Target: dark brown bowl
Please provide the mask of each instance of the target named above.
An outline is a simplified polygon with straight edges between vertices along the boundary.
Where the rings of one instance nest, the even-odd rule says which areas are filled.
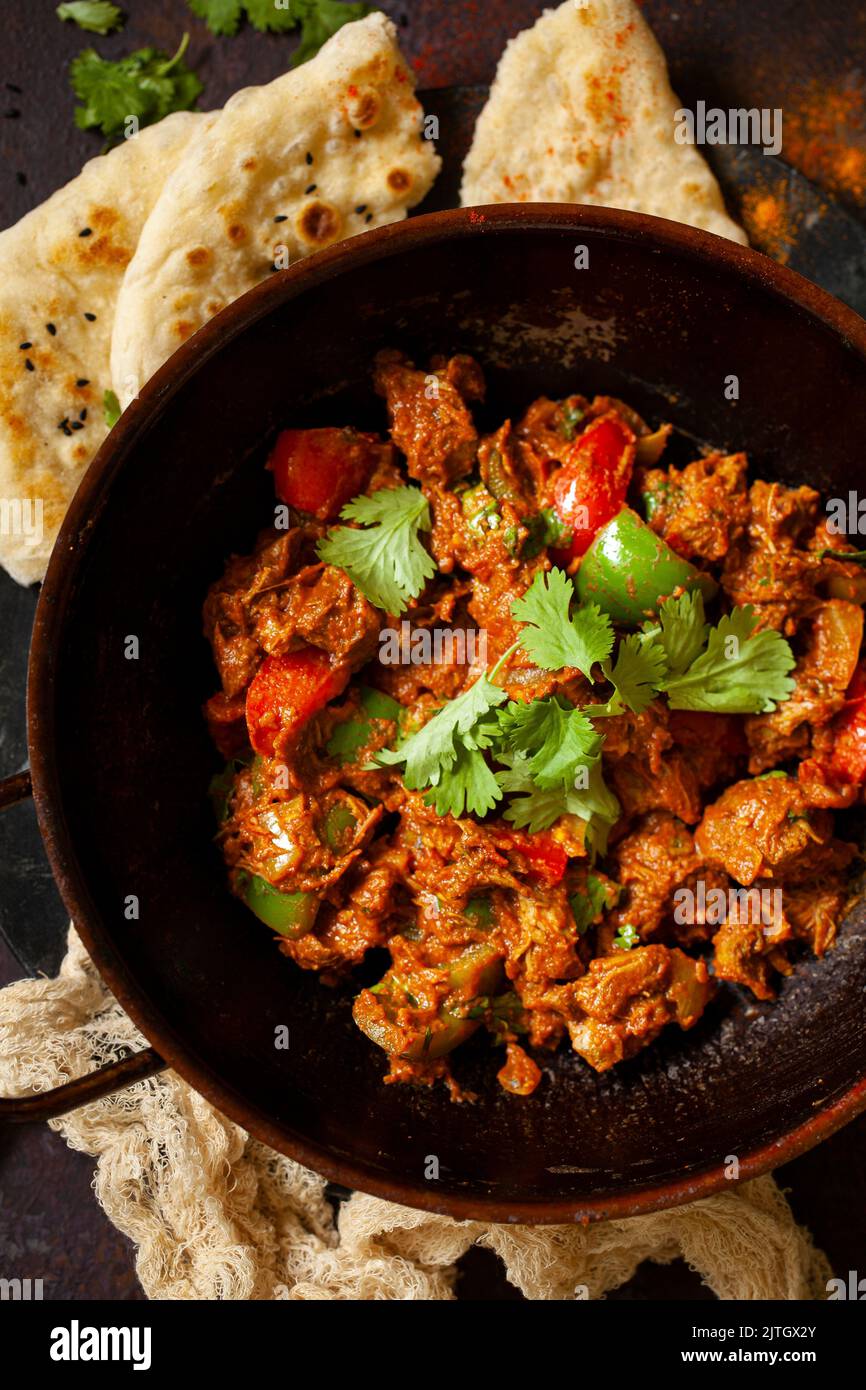
[[[861,475],[866,393],[866,323],[815,287],[756,254],[673,223],[603,209],[527,206],[441,213],[356,238],[270,279],[212,321],[160,370],[105,443],[72,504],[51,562],[36,619],[29,680],[29,737],[36,800],[45,843],[65,901],[103,976],[153,1045],[196,1089],[260,1139],[342,1184],[461,1218],[557,1222],[645,1212],[719,1190],[732,1154],[743,1178],[769,1169],[832,1132],[866,1105],[864,917],[858,909],[826,960],[802,962],[769,1007],[726,993],[691,1034],[672,1029],[639,1057],[601,1077],[565,1050],[545,1062],[545,1081],[531,1100],[506,1096],[493,1081],[499,1054],[479,1041],[466,1048],[458,1071],[480,1095],[476,1105],[452,1105],[445,1090],[382,1086],[384,1056],[351,1024],[351,989],[331,991],[278,956],[270,936],[227,892],[205,791],[216,761],[199,712],[216,679],[200,629],[201,598],[231,551],[248,548],[273,503],[262,450],[277,426],[345,422],[382,426],[382,408],[370,389],[370,363],[377,348],[396,344],[417,356],[458,348],[478,355],[489,374],[491,420],[518,412],[537,394],[608,391],[704,440],[750,453],[755,474],[845,492]],[[575,270],[575,247],[589,247],[589,270]],[[278,1025],[289,1027],[289,1050],[273,1046]],[[129,635],[140,638],[139,659],[124,658]],[[739,400],[726,400],[725,379],[739,378]],[[130,894],[140,902],[137,921],[124,915]],[[439,1179],[425,1177],[431,1155],[438,1159]]]

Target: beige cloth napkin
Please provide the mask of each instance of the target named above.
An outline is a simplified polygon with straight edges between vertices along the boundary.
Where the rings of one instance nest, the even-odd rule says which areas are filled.
[[[530,1299],[594,1299],[626,1282],[646,1259],[665,1264],[681,1255],[721,1299],[823,1299],[831,1267],[793,1218],[785,1197],[769,1175],[694,1204],[651,1215],[582,1226],[538,1227],[459,1223],[357,1193],[344,1205],[336,1222],[320,1177],[259,1143],[214,1109],[175,1074],[169,1072],[52,1122],[71,1146],[96,1158],[95,1192],[111,1221],[135,1243],[137,1272],[147,1296],[157,1299],[452,1299],[456,1262],[473,1243],[493,1250],[503,1262],[509,1279]],[[145,1043],[102,982],[72,928],[59,977],[21,980],[0,992],[0,1095],[18,1095],[48,1089]]]

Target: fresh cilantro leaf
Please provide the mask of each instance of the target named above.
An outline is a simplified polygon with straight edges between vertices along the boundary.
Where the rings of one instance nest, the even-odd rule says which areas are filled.
[[[586,838],[595,853],[602,855],[606,852],[609,832],[620,818],[622,809],[617,798],[604,781],[601,756],[588,765],[588,784],[586,788],[574,788],[569,794],[569,811],[587,822]]]
[[[481,771],[481,764],[489,772],[479,750],[489,747],[492,739],[490,727],[484,724],[484,716],[506,700],[506,693],[483,674],[462,694],[442,707],[424,726],[393,750],[380,750],[376,761],[386,765],[404,764],[404,783],[411,790],[424,788],[441,789],[436,796],[427,796],[428,804],[433,804],[441,815],[446,810],[457,817],[465,810],[483,816],[501,796],[491,773],[489,779]]]
[[[204,20],[212,33],[219,36],[232,36],[237,33],[243,14],[244,5],[242,0],[188,0],[189,6],[194,14]],[[287,11],[275,11],[272,0],[270,0],[270,8],[273,13],[287,14]]]
[[[466,811],[479,816],[485,816],[502,797],[502,792],[482,753],[476,749],[467,747],[464,743],[458,743],[455,760],[424,798],[426,804],[433,806],[439,816],[448,813],[457,818]]]
[[[773,711],[777,702],[786,700],[795,686],[789,674],[796,662],[789,645],[776,630],[755,631],[758,620],[751,605],[735,608],[709,631],[706,650],[692,662],[686,672],[665,681],[663,687],[672,708],[733,713],[761,713]]]
[[[497,758],[508,765],[496,773],[496,780],[504,793],[517,793],[506,808],[503,817],[517,828],[525,828],[534,833],[547,829],[561,817],[571,811],[569,803],[570,789],[563,784],[554,789],[542,790],[537,787],[528,769],[528,758],[523,754],[510,755],[502,751]]]
[[[363,18],[375,10],[363,3],[344,3],[340,0],[290,0],[291,12],[301,27],[300,45],[291,58],[292,65],[297,65],[313,57],[322,45],[345,24]],[[254,11],[263,11],[267,0],[246,0],[251,21],[259,27],[268,27],[256,22]]]
[[[496,757],[508,765],[496,774],[496,779],[505,793],[518,793],[504,811],[504,818],[519,828],[525,828],[534,833],[548,828],[564,814],[576,815],[587,823],[586,837],[595,852],[604,853],[610,828],[619,818],[621,811],[620,804],[604,783],[600,756],[588,765],[588,786],[582,790],[563,783],[556,788],[542,789],[535,782],[530,771],[528,758],[523,752],[512,755],[501,750]]]
[[[613,945],[614,949],[627,951],[639,944],[640,938],[637,929],[631,924],[626,923],[622,926],[613,937]]]
[[[613,647],[613,631],[609,617],[593,604],[583,604],[570,613],[574,592],[573,584],[561,569],[554,568],[546,574],[537,573],[528,591],[511,605],[512,616],[528,625],[520,633],[520,643],[537,665],[547,670],[559,670],[565,667],[576,667],[592,682],[591,669],[594,663],[604,661]]]
[[[554,697],[525,703],[511,702],[499,712],[499,724],[505,746],[513,751],[529,754],[528,768],[535,783],[540,789],[549,789],[564,784],[573,785],[579,767],[584,767],[600,750],[601,740],[585,713],[572,706],[565,699]]]
[[[613,683],[616,693],[615,701],[636,713],[642,713],[655,698],[658,687],[666,675],[667,669],[665,650],[661,645],[641,634],[631,634],[620,641],[614,666],[608,662],[603,665],[604,674]]]
[[[676,598],[670,598],[661,604],[659,610],[659,624],[650,629],[664,650],[670,675],[677,676],[683,673],[702,651],[710,628],[706,622],[703,596],[699,588],[685,593]]]
[[[119,418],[122,412],[118,398],[115,392],[110,389],[105,389],[103,397],[103,405],[105,421],[109,428],[112,428]]]
[[[364,529],[338,527],[331,530],[318,545],[317,552],[321,559],[342,569],[370,602],[392,614],[401,614],[410,600],[418,595],[436,571],[435,564],[418,537],[419,530],[431,530],[430,506],[418,488],[403,486],[393,489],[379,489],[371,495],[357,497],[344,506],[341,513],[342,518],[359,521]]]
[[[56,10],[57,17],[62,21],[70,20],[83,30],[104,36],[121,27],[123,21],[120,9],[108,0],[69,0],[69,3],[61,3]]]
[[[157,121],[173,111],[190,109],[203,89],[198,77],[182,61],[188,42],[187,34],[172,58],[153,48],[144,48],[116,61],[102,59],[93,49],[84,49],[73,61],[70,68],[72,89],[83,104],[75,107],[75,121],[80,129],[98,128],[108,139],[121,135],[129,117],[135,116],[141,128]]]

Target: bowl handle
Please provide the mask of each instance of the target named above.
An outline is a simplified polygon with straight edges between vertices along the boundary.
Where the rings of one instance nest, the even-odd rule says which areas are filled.
[[[93,1072],[45,1092],[16,1098],[0,1098],[0,1124],[41,1122],[56,1118],[84,1105],[103,1098],[134,1083],[148,1079],[166,1068],[167,1064],[154,1049],[148,1048],[105,1065]]]
[[[93,1072],[45,1092],[17,1098],[0,1098],[0,1123],[47,1122],[83,1105],[103,1098],[134,1083],[148,1079],[166,1068],[167,1064],[154,1049],[148,1048],[104,1065]],[[33,794],[29,769],[0,780],[0,811],[24,800]]]

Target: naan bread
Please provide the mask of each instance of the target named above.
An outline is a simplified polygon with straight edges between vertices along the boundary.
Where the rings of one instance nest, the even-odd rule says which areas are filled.
[[[75,179],[0,235],[0,562],[20,584],[41,579],[60,523],[81,476],[108,431],[104,420],[103,393],[111,384],[109,369],[110,342],[118,291],[142,229],[169,169],[177,162],[193,131],[203,128],[209,117],[187,112],[172,115],[89,162]]]
[[[664,55],[633,0],[567,0],[558,9],[546,11],[534,26],[511,41],[503,54],[487,104],[480,115],[465,166],[460,202],[465,206],[505,202],[565,202],[595,204],[643,212],[696,226],[745,244],[747,237],[726,213],[717,181],[696,147],[675,143],[675,112],[681,105],[670,87]]]
[[[395,26],[382,13],[342,27],[314,59],[265,86],[237,92],[201,139],[195,141],[166,182],[125,276],[117,311],[110,359],[115,390],[124,406],[178,346],[223,307],[269,275],[287,253],[290,264],[335,241],[402,218],[429,190],[441,164],[430,141],[422,137],[423,112],[414,95],[414,82],[397,46]]]

